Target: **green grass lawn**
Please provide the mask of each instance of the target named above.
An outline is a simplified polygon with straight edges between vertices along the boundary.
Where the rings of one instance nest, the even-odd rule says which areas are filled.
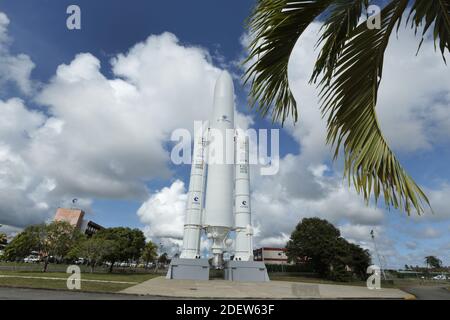
[[[3,272],[4,270],[11,271],[24,271],[41,272],[43,267],[43,263],[35,263],[13,262],[8,262],[0,261],[0,272]],[[124,267],[114,267],[114,273],[148,273],[154,269],[133,268]],[[69,264],[60,264],[50,263],[48,266],[48,272],[65,272]],[[97,266],[95,269],[95,273],[107,273],[109,268],[104,266]],[[86,265],[80,265],[79,267],[83,273],[90,273],[90,267]],[[159,268],[158,272],[165,273],[165,271]]]
[[[161,275],[157,274],[140,273],[120,274],[113,273],[111,274],[105,273],[81,273],[81,291],[100,292],[118,292],[126,288],[147,280],[148,280]],[[60,272],[47,272],[9,271],[0,271],[0,286],[6,286],[32,288],[68,290],[66,284],[66,280],[69,274]],[[84,280],[120,281],[123,282],[133,282],[131,283],[122,283],[100,282],[82,281]],[[48,279],[22,278],[24,277],[39,277],[60,278],[61,280]],[[1,275],[15,276],[17,277],[1,277]]]

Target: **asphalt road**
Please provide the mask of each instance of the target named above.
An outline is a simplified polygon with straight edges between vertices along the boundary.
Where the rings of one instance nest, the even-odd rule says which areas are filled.
[[[0,300],[160,300],[164,297],[140,296],[117,294],[97,293],[79,292],[36,289],[14,288],[0,287]]]
[[[402,289],[405,291],[409,293],[414,295],[419,300],[450,300],[450,291],[443,287],[433,286],[422,286],[418,287],[414,287]]]

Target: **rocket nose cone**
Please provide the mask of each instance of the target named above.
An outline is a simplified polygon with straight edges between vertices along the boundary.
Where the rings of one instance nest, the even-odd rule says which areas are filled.
[[[217,81],[216,82],[214,94],[216,98],[223,97],[233,97],[234,95],[234,90],[233,81],[231,75],[225,70],[223,71],[222,71]]]

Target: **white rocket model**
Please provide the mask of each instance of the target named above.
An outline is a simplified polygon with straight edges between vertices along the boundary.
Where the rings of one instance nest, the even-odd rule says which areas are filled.
[[[215,86],[213,106],[213,114],[207,130],[202,130],[194,139],[194,147],[183,241],[183,248],[180,258],[195,259],[200,258],[201,229],[205,229],[207,237],[211,240],[212,266],[216,268],[221,268],[223,264],[223,253],[233,251],[231,247],[234,242],[234,260],[243,261],[253,261],[249,176],[249,151],[248,138],[242,132],[235,129],[234,120],[234,90],[232,78],[228,72],[223,71],[217,81]],[[235,242],[230,237],[231,231],[235,231]]]

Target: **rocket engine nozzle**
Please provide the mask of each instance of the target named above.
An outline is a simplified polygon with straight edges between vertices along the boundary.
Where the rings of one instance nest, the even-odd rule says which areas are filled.
[[[215,269],[219,270],[224,268],[224,266],[223,253],[216,253],[210,260],[210,265]]]

